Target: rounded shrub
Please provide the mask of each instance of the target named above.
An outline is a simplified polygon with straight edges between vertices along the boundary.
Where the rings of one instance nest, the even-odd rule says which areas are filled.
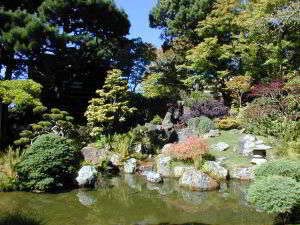
[[[215,128],[214,122],[210,119],[209,118],[204,116],[199,116],[201,117],[197,117],[190,119],[189,119],[187,123],[189,128],[194,130],[197,131],[198,134],[204,134],[210,131],[210,130]]]
[[[270,176],[268,177],[264,177],[258,180],[250,186],[248,190],[247,197],[248,201],[254,205],[259,209],[264,211],[268,213],[277,214],[281,217],[283,224],[285,224],[287,216],[298,203],[299,205],[300,197],[300,183],[293,179],[288,177],[274,176]]]
[[[225,130],[236,129],[240,127],[240,124],[238,120],[234,118],[229,117],[225,117],[227,118],[218,119],[216,122],[217,127],[220,129]]]
[[[271,176],[276,175],[280,176],[289,177],[294,179],[298,181],[300,181],[300,161],[294,160],[275,160],[277,161],[273,161],[263,164],[256,168],[255,173],[256,177]]]
[[[57,136],[53,134],[46,134],[38,137],[33,143],[31,147],[26,150],[20,161],[16,166],[16,168],[21,189],[30,190],[49,191],[53,191],[58,189],[65,188],[73,183],[78,167],[79,167],[80,157],[79,151],[77,151],[71,140]]]

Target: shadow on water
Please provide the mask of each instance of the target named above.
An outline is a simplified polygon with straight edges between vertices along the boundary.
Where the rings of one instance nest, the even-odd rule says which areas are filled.
[[[167,223],[162,223],[158,224],[154,224],[157,225],[208,225],[210,224],[196,223],[187,223],[179,224],[175,224],[171,223],[173,224]]]
[[[1,214],[0,219],[0,225],[43,225],[45,224],[41,221],[43,220],[38,219],[34,216],[25,215],[20,213],[9,213],[7,214],[2,216]]]

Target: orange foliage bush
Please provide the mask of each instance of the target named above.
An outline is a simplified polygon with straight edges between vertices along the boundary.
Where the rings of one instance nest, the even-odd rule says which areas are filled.
[[[200,138],[196,136],[190,136],[183,142],[178,143],[170,145],[170,146],[167,151],[167,155],[168,154],[172,157],[178,160],[193,160],[207,153],[208,153],[208,144],[206,140],[202,138]]]

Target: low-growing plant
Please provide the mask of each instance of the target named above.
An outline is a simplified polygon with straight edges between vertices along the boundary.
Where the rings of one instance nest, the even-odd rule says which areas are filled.
[[[158,125],[162,124],[162,120],[163,121],[161,117],[159,115],[155,115],[153,119],[152,119],[150,123],[153,124]]]
[[[166,152],[172,157],[178,160],[188,161],[192,161],[202,157],[204,154],[208,153],[208,145],[206,140],[202,138],[200,138],[196,136],[189,136],[185,141],[173,144],[168,148]]]
[[[205,116],[211,118],[217,118],[222,117],[227,115],[229,111],[229,108],[225,106],[223,101],[212,99],[214,100],[209,100],[201,102],[198,102],[192,105],[191,109],[191,113],[193,117]]]
[[[225,130],[236,129],[240,127],[240,123],[238,119],[231,117],[224,117],[226,118],[217,119],[216,122],[216,127],[222,130]]]
[[[16,169],[21,189],[28,190],[51,191],[68,187],[68,186],[72,185],[80,162],[80,156],[78,151],[71,140],[52,134],[46,134],[38,137],[33,143],[30,148],[28,148],[22,156],[20,162],[16,165]]]
[[[188,127],[196,131],[197,131],[198,134],[204,134],[210,131],[210,130],[215,128],[215,125],[213,121],[207,117],[203,116],[199,116],[201,117],[196,117],[189,120],[188,121],[187,123]]]
[[[16,179],[17,181],[17,175],[15,167],[16,165],[20,160],[21,155],[22,155],[19,149],[14,150],[10,147],[8,147],[8,149],[4,152],[0,154],[0,191],[9,191],[16,190],[17,188],[17,184]]]
[[[248,201],[254,205],[259,209],[271,214],[278,214],[282,220],[282,224],[286,225],[288,215],[290,214],[292,210],[300,201],[300,183],[293,179],[288,177],[274,176],[269,176],[257,180],[249,187],[247,197]]]
[[[266,163],[261,165],[255,169],[255,175],[258,177],[271,176],[275,175],[293,178],[294,179],[298,181],[300,181],[300,160],[278,160],[269,162]]]

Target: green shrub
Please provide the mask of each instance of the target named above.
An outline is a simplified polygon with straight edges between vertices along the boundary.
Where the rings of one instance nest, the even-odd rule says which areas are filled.
[[[71,184],[72,184],[78,168],[80,159],[79,151],[76,150],[71,140],[51,134],[39,136],[33,143],[31,147],[26,150],[20,161],[16,166],[20,184],[22,189],[29,190],[52,191],[57,189],[64,188]]]
[[[162,118],[158,115],[154,116],[154,117],[151,121],[150,123],[153,124],[158,125],[162,124]]]
[[[12,191],[17,189],[16,182],[16,181],[15,177],[10,177],[5,174],[0,172],[0,191],[4,191],[4,192],[8,191]]]
[[[211,94],[201,91],[193,91],[188,95],[186,94],[182,96],[183,102],[184,100],[184,105],[188,107],[192,107],[195,103],[200,102],[202,102],[213,99],[213,96]]]
[[[287,216],[292,210],[300,201],[300,184],[293,179],[288,177],[272,176],[267,177],[263,177],[262,179],[259,179],[249,187],[247,197],[248,201],[254,205],[259,209],[272,214],[277,213],[282,219],[284,224],[285,224]]]
[[[296,140],[298,141],[292,141],[284,142],[275,148],[276,153],[278,156],[285,157],[293,159],[300,159],[300,140]]]
[[[210,131],[210,130],[215,128],[214,122],[210,119],[208,117],[200,116],[201,117],[196,117],[189,120],[188,121],[187,123],[189,128],[190,128],[198,132],[198,134],[204,134]]]
[[[236,129],[240,127],[240,124],[238,120],[234,118],[230,117],[225,117],[227,118],[218,119],[216,120],[216,124],[217,128],[222,129],[220,130],[225,130]]]
[[[293,178],[294,179],[298,181],[300,181],[300,161],[298,160],[292,161],[294,160],[275,160],[277,161],[272,161],[261,165],[255,169],[255,175],[258,177],[267,176],[271,176],[275,175]]]

